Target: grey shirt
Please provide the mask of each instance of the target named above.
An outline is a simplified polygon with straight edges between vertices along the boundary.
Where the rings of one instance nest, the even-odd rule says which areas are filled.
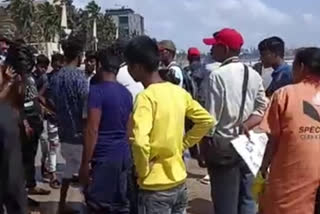
[[[237,125],[242,97],[242,88],[244,77],[244,68],[243,63],[238,62],[234,62],[229,64],[221,66],[221,67],[211,72],[205,83],[205,108],[217,119],[217,125],[210,135],[212,135],[217,132],[224,137],[232,137],[238,133]],[[263,86],[262,80],[259,74],[251,68],[249,68],[249,73],[248,88],[244,110],[243,119],[244,121],[248,119],[251,114],[264,116],[263,115],[267,107],[268,102],[265,94],[265,90]]]

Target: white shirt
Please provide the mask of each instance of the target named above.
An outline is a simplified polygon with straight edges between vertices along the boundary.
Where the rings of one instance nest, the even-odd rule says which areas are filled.
[[[212,63],[206,65],[206,70],[208,70],[211,74],[211,72],[216,70],[219,69],[219,68],[221,64],[222,63],[216,62]]]
[[[142,84],[138,82],[135,82],[135,81],[131,76],[128,71],[128,70],[127,66],[123,66],[121,67],[120,68],[117,77],[117,81],[128,89],[132,95],[134,101],[136,97],[142,90],[144,90],[144,88]]]
[[[234,136],[236,129],[235,129],[239,116],[242,97],[242,90],[244,75],[244,67],[243,63],[235,62],[220,67],[219,69],[212,71],[206,83],[206,95],[205,106],[208,111],[216,118],[217,122],[216,130],[221,135],[225,137],[230,137]],[[261,77],[256,71],[249,67],[249,73],[248,88],[244,110],[243,119],[245,120],[252,114],[264,116],[263,115],[266,109],[268,101],[266,97]]]
[[[167,67],[168,69],[172,69],[174,71],[175,79],[176,77],[179,81],[180,80],[179,86],[183,88],[183,76],[182,72],[183,72],[176,62],[174,61],[172,61]]]

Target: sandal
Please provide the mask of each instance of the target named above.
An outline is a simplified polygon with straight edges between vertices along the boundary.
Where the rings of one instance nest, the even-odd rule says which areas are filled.
[[[28,206],[32,208],[36,208],[40,207],[40,203],[28,197],[27,200]]]
[[[78,210],[76,210],[72,208],[71,207],[66,205],[67,206],[59,207],[58,212],[58,214],[78,214],[81,212]]]
[[[200,180],[200,183],[207,185],[211,184],[210,183],[210,179],[209,175],[206,175],[205,177]]]
[[[46,190],[42,188],[38,187],[33,187],[35,188],[29,188],[28,190],[28,194],[31,195],[48,195],[52,192],[50,190]]]
[[[79,183],[79,174],[76,173],[72,175],[72,182],[75,183]]]
[[[44,163],[42,163],[41,168],[41,174],[44,182],[49,182],[51,177],[50,178],[50,174]]]
[[[57,178],[52,178],[49,183],[49,186],[53,189],[60,189],[61,188],[61,184]]]

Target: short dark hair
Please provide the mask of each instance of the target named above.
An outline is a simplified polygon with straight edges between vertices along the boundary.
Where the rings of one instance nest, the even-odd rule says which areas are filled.
[[[86,60],[90,60],[94,59],[97,60],[97,53],[95,51],[89,50],[91,51],[87,51],[85,54],[85,56]]]
[[[56,53],[52,55],[51,59],[51,63],[60,62],[64,62],[64,56],[63,55],[59,53]]]
[[[258,48],[260,52],[268,50],[280,57],[282,58],[284,57],[285,49],[285,44],[283,40],[279,37],[273,36],[275,37],[272,37],[265,39],[259,43]]]
[[[308,47],[310,48],[305,48],[299,49],[295,57],[295,62],[300,64],[303,63],[310,71],[310,72],[320,76],[320,48],[312,47]]]
[[[106,72],[110,72],[116,74],[118,73],[120,66],[122,62],[122,58],[119,54],[119,52],[113,47],[115,46],[112,46],[105,49],[99,51],[97,55],[98,60],[96,61],[101,64],[102,68],[102,71]]]
[[[49,58],[42,54],[41,54],[37,56],[36,61],[37,65],[40,65],[38,64],[49,66],[50,62]]]
[[[68,62],[72,61],[81,55],[84,49],[83,44],[84,43],[80,37],[76,36],[70,36],[67,40],[63,41],[62,42],[62,47],[64,54],[65,57]]]
[[[160,59],[158,46],[156,42],[147,36],[140,36],[133,38],[126,47],[124,55],[127,62],[127,63],[132,64],[140,64],[145,67],[148,71],[154,71],[158,69]]]
[[[5,62],[6,65],[12,66],[12,67],[18,74],[23,75],[31,72],[33,69],[35,65],[35,60],[34,56],[30,47],[26,45],[16,44],[11,44],[8,50],[8,53]]]
[[[14,40],[14,43],[22,45],[26,44],[25,40],[22,38],[18,38]]]

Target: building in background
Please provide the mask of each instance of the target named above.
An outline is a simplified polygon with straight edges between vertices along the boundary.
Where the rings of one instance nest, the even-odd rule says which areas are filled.
[[[117,28],[116,38],[130,38],[137,35],[143,35],[144,33],[144,17],[139,14],[136,14],[132,9],[123,7],[119,9],[114,9],[106,10],[106,14],[111,16]]]

